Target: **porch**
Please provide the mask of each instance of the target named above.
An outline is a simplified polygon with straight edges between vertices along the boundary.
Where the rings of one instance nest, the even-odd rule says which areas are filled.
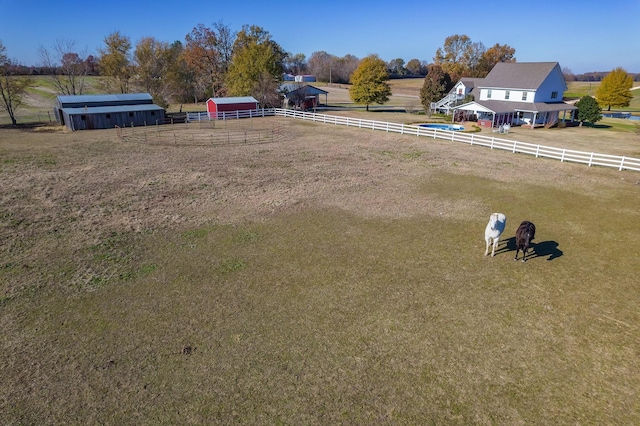
[[[503,125],[507,124],[511,126],[520,126],[532,128],[541,127],[550,127],[560,122],[573,122],[575,119],[575,114],[577,107],[563,103],[520,103],[520,105],[514,105],[515,103],[499,101],[489,102],[479,102],[475,101],[470,103],[455,107],[454,120],[460,121],[475,118],[479,126],[489,128],[498,128]]]

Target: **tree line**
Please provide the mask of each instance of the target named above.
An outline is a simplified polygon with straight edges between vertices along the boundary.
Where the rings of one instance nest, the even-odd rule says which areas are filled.
[[[134,45],[129,37],[118,31],[107,34],[97,56],[78,49],[75,41],[58,40],[49,46],[39,48],[40,67],[25,67],[9,59],[0,39],[0,71],[3,106],[15,123],[15,110],[21,103],[23,94],[32,82],[28,75],[40,74],[49,76],[58,93],[64,95],[78,95],[84,93],[88,76],[99,76],[100,89],[107,93],[149,92],[157,104],[166,107],[171,103],[197,103],[210,97],[229,96],[254,96],[263,107],[281,106],[279,89],[285,73],[314,75],[320,82],[352,84],[351,96],[354,102],[367,105],[386,102],[390,93],[386,80],[392,77],[424,77],[424,82],[420,94],[421,103],[428,112],[430,103],[441,99],[461,77],[485,77],[497,62],[516,61],[514,48],[508,45],[495,44],[487,49],[482,42],[474,42],[466,35],[455,34],[446,38],[442,47],[437,49],[431,63],[413,58],[406,63],[400,57],[384,63],[376,54],[361,59],[351,55],[339,57],[324,51],[315,52],[307,59],[303,53],[287,53],[271,36],[269,32],[259,26],[247,25],[235,32],[221,21],[209,27],[199,23],[186,35],[184,41],[165,42],[152,37],[143,37]],[[562,69],[567,79],[575,77],[568,69]]]

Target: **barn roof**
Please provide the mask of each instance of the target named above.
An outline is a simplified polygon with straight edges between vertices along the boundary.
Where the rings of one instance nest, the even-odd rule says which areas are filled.
[[[88,104],[115,103],[117,104],[142,102],[147,103],[153,100],[152,96],[148,93],[132,93],[128,94],[112,94],[90,95],[61,95],[57,97],[58,101],[63,107],[68,104]]]
[[[252,103],[258,103],[258,100],[251,96],[247,96],[243,97],[224,97],[210,98],[214,103],[218,105],[225,104]]]
[[[96,114],[116,113],[123,112],[150,111],[156,111],[163,110],[163,108],[154,104],[142,104],[138,105],[129,105],[107,106],[63,108],[64,112],[69,115]]]
[[[280,92],[287,94],[290,94],[299,91],[307,95],[317,95],[321,94],[324,95],[328,94],[328,92],[318,88],[311,85],[301,85],[298,83],[293,83],[291,84],[282,84],[280,87]]]

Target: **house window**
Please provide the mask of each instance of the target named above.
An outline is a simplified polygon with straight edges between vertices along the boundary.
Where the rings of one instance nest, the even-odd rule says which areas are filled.
[[[523,92],[522,95],[522,100],[525,101],[527,100],[527,94],[528,94],[527,92]]]
[[[551,99],[556,99],[558,97],[558,93],[557,91],[553,91],[551,94]]]
[[[110,114],[106,114],[106,118],[109,119],[111,118]]]
[[[133,117],[134,115],[134,113],[133,112],[129,112],[129,117]]]
[[[155,111],[151,111],[151,116],[155,116]]]
[[[505,93],[505,100],[508,100],[510,97],[510,92],[508,89]]]
[[[86,115],[81,115],[81,119],[82,121],[86,121]]]
[[[488,89],[487,93],[487,97],[489,100],[492,96],[492,90],[490,89]]]

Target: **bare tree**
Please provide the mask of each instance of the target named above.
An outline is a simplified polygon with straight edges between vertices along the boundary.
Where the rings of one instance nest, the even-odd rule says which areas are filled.
[[[562,69],[562,73],[566,82],[573,81],[577,81],[576,76],[572,71],[571,69],[567,67],[563,67]]]
[[[348,54],[341,58],[335,56],[323,51],[318,52],[314,52],[308,62],[308,67],[310,72],[315,75],[318,81],[323,81],[331,83],[348,83],[352,75],[358,67],[360,63],[360,59],[350,54]]]
[[[46,68],[49,75],[59,93],[65,95],[78,95],[82,94],[84,90],[86,77],[89,72],[89,63],[87,60],[86,48],[79,53],[77,51],[75,42],[71,40],[57,39],[48,50],[43,45],[39,49],[39,54],[42,66]]]
[[[219,54],[219,62],[218,66],[221,74],[224,75],[228,72],[232,59],[234,43],[237,36],[237,32],[233,31],[221,21],[219,21],[213,25],[215,30],[217,31],[217,42],[216,46]]]
[[[273,77],[268,71],[262,71],[258,77],[258,80],[254,83],[253,92],[261,107],[266,108],[281,107],[281,99],[279,93],[279,81],[273,78]]]
[[[14,71],[18,66],[8,58],[4,44],[0,41],[0,100],[2,108],[7,112],[14,126],[17,124],[16,111],[23,103],[23,96],[28,88],[34,83],[30,77],[20,76],[14,75]]]
[[[315,75],[318,81],[333,82],[332,73],[332,66],[335,67],[333,64],[335,57],[324,51],[317,52],[313,52],[308,62],[308,67],[310,72]]]

